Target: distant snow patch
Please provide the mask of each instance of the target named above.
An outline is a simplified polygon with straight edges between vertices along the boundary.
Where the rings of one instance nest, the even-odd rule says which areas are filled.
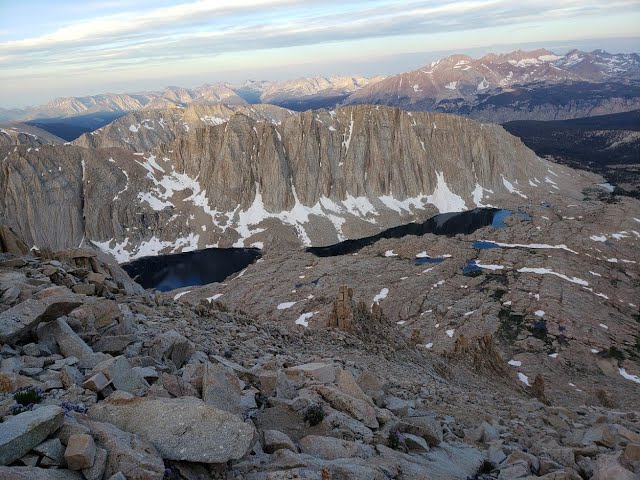
[[[501,247],[508,248],[521,248],[544,249],[559,249],[567,251],[575,254],[579,253],[569,248],[564,244],[557,245],[543,244],[534,243],[530,244],[513,244],[503,243],[491,240],[480,240],[483,241],[490,242],[495,244]]]
[[[508,362],[509,365],[519,367],[523,364],[521,363],[523,362],[516,360],[513,359]]]
[[[286,302],[280,303],[277,307],[278,310],[282,310],[290,308],[296,304],[297,302],[298,301],[295,301],[291,302]]]
[[[219,293],[205,299],[210,303],[213,301],[217,300],[219,298],[224,294],[221,293]]]
[[[518,372],[518,377],[520,381],[524,383],[528,386],[530,386],[528,377],[524,374],[520,372]]]
[[[503,185],[504,185],[507,190],[511,193],[515,193],[523,198],[528,198],[527,196],[519,191],[514,187],[512,183],[502,176]]]
[[[320,312],[315,311],[317,312],[309,312],[301,314],[295,322],[295,324],[305,326],[303,327],[308,327],[308,319],[309,319],[315,314]]]
[[[630,380],[636,383],[640,384],[640,378],[636,375],[631,374],[627,373],[625,369],[623,368],[619,368],[619,372],[622,377],[628,380]]]
[[[173,297],[175,301],[176,300],[177,300],[183,296],[191,292],[190,290],[188,291],[181,292],[177,294]]]
[[[433,204],[438,209],[440,213],[453,212],[460,212],[467,209],[465,202],[459,195],[453,193],[449,188],[444,178],[444,173],[436,171],[437,181],[436,187],[433,193],[427,197],[427,202]]]
[[[525,273],[548,274],[553,275],[573,283],[585,286],[589,286],[588,282],[582,279],[575,277],[569,277],[563,274],[555,272],[549,269],[545,268],[536,268],[524,267],[517,270],[518,272]]]

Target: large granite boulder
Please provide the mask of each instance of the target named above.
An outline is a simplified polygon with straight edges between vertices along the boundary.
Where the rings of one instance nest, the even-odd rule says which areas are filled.
[[[244,422],[237,416],[205,404],[202,400],[192,397],[183,397],[174,399],[160,398],[136,398],[121,394],[113,396],[90,408],[89,413],[90,418],[104,422],[109,422],[126,431],[140,435],[151,442],[165,459],[205,463],[223,463],[229,460],[242,458],[252,448],[256,429],[249,423]]]
[[[23,456],[62,426],[64,418],[64,411],[58,406],[43,406],[34,410],[24,412],[10,418],[1,424],[0,433],[0,465],[7,465]]]

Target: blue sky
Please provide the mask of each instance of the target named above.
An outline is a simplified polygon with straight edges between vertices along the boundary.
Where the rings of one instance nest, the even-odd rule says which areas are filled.
[[[56,96],[153,89],[175,84],[187,86],[224,81],[238,82],[247,79],[281,79],[313,74],[388,74],[418,67],[445,53],[480,53],[492,50],[506,51],[524,44],[568,49],[573,46],[623,51],[640,50],[640,2],[636,0],[530,0],[400,1],[378,0],[202,0],[198,1],[134,0],[54,0],[16,1],[0,0],[0,106],[6,107],[38,104]]]

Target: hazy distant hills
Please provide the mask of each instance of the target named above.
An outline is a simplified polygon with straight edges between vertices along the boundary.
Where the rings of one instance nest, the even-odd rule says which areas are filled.
[[[288,103],[297,104],[302,100],[319,102],[323,106],[333,105],[343,100],[356,90],[383,78],[378,76],[371,79],[361,77],[312,77],[280,82],[248,81],[240,85],[222,84],[205,85],[193,89],[171,86],[161,91],[143,92],[127,94],[104,94],[81,97],[65,97],[57,98],[41,106],[23,109],[0,109],[0,122],[65,117],[107,112],[119,112],[123,113],[140,110],[158,110],[195,105],[244,105],[254,103],[266,103],[283,106]]]

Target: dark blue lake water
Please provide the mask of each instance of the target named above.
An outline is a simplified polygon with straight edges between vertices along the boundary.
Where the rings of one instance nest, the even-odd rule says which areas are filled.
[[[497,248],[502,248],[494,242],[477,240],[472,243],[472,247],[475,249],[482,250]]]
[[[161,291],[168,291],[183,287],[201,285],[223,281],[231,275],[242,270],[252,263],[262,255],[259,249],[230,248],[213,248],[177,254],[146,257],[121,265],[130,276],[145,288],[154,288]]]
[[[434,216],[422,223],[411,223],[388,229],[375,235],[353,240],[348,240],[332,245],[324,247],[308,247],[307,251],[317,256],[322,257],[342,255],[353,253],[384,238],[399,238],[409,235],[423,235],[428,233],[451,236],[459,234],[470,234],[480,228],[490,225],[497,228],[503,228],[507,226],[503,221],[514,213],[509,210],[490,208],[478,208],[472,210],[456,213],[446,213]],[[531,219],[528,215],[516,211],[516,215],[520,215],[524,219]]]
[[[436,264],[444,262],[445,258],[431,257],[420,257],[422,258],[417,258],[415,259],[415,263],[416,265],[427,264]]]

